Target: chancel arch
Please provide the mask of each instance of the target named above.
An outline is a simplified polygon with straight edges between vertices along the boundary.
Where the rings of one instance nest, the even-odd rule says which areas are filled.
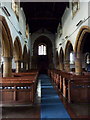
[[[3,74],[2,72],[3,76],[4,77],[11,77],[12,75],[12,65],[13,51],[13,44],[11,35],[10,30],[5,18],[2,16],[0,16],[0,37],[2,49],[2,53],[0,54],[2,54],[1,58],[2,56],[3,68]]]
[[[43,71],[47,72],[48,68],[52,68],[53,66],[53,46],[51,41],[48,37],[41,35],[43,36],[38,37],[35,41],[33,46],[33,50],[32,63],[32,67],[34,68],[38,68],[41,69],[39,70],[43,72]],[[40,55],[38,54],[39,50],[40,48],[41,50],[40,54],[42,55]]]
[[[22,48],[19,38],[20,37],[16,37],[15,41],[14,42],[14,47],[13,54],[16,65],[16,71],[17,73],[20,72],[21,68],[22,54]]]
[[[81,27],[81,28],[77,36],[75,47],[75,53],[76,57],[75,55],[76,59],[75,61],[77,61],[75,63],[76,67],[75,68],[76,74],[82,74],[83,70],[84,72],[86,68],[87,70],[85,63],[85,58],[84,60],[86,53],[90,53],[90,47],[86,45],[89,45],[90,43],[90,27],[86,26],[85,26]]]

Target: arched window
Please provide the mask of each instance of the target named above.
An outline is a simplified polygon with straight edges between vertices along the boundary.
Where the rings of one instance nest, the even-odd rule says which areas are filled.
[[[46,45],[42,44],[38,46],[38,55],[46,55],[47,54],[46,51]]]
[[[72,51],[70,54],[70,64],[74,64],[74,55]]]
[[[86,61],[85,59],[86,64],[90,64],[90,54],[88,52],[86,55]]]

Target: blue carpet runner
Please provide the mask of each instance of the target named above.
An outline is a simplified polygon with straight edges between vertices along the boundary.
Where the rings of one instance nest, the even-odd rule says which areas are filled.
[[[43,74],[39,76],[39,78],[41,81],[41,120],[48,120],[52,119],[55,120],[59,120],[63,119],[64,120],[64,119],[71,120],[69,115],[66,110],[59,97],[52,85],[50,81],[50,79],[47,75]]]

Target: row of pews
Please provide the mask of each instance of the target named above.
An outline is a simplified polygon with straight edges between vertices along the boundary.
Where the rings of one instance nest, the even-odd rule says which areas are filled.
[[[86,103],[90,103],[90,73],[83,73],[83,75],[77,75],[74,73],[68,73],[64,71],[56,70],[48,70],[48,74],[52,79],[54,83],[55,83],[57,87],[61,92],[63,95],[68,101],[68,102],[72,103],[70,102],[77,102],[82,103],[80,102]]]
[[[12,76],[14,77],[6,77],[2,78],[1,76],[0,81],[0,101],[2,105],[9,104],[32,104],[34,103],[35,95],[36,92],[38,79],[37,80],[38,74],[39,74],[37,70],[32,70],[32,71],[25,73],[13,73]]]

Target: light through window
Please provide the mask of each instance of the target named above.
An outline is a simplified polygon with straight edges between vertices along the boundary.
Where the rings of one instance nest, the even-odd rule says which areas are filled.
[[[88,54],[86,59],[86,63],[89,64],[90,64],[90,55]]]
[[[38,46],[38,55],[46,55],[46,45],[42,45],[44,44]]]
[[[74,57],[72,51],[70,54],[70,64],[73,64],[74,62]]]

